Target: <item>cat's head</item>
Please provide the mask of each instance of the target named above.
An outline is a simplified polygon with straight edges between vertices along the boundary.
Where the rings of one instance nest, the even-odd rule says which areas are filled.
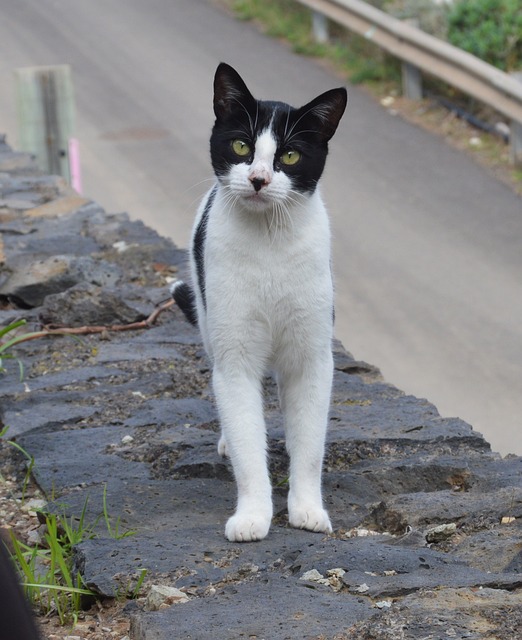
[[[248,209],[262,211],[271,209],[278,203],[287,205],[305,195],[313,193],[322,174],[328,151],[328,142],[335,132],[346,106],[347,94],[344,88],[333,89],[322,94],[301,108],[294,108],[282,102],[263,101],[255,99],[238,73],[229,65],[222,63],[217,68],[214,81],[214,110],[216,118],[210,142],[212,166],[220,183],[227,187],[231,198]]]

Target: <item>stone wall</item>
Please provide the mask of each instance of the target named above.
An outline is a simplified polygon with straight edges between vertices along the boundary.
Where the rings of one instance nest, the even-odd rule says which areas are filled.
[[[105,489],[110,513],[135,535],[115,540],[103,534],[76,547],[76,565],[88,585],[107,598],[122,592],[146,567],[148,580],[182,589],[188,597],[157,611],[147,611],[139,601],[126,607],[132,617],[131,638],[141,640],[181,638],[356,639],[522,638],[522,458],[512,456],[502,459],[472,427],[458,419],[441,417],[430,402],[410,396],[383,380],[376,367],[354,360],[341,344],[335,343],[335,377],[324,476],[324,492],[335,534],[327,536],[289,529],[285,509],[287,458],[273,379],[266,380],[266,403],[276,514],[271,532],[263,542],[240,545],[225,541],[224,524],[234,508],[235,492],[230,465],[216,454],[218,425],[209,384],[209,369],[197,335],[174,306],[163,311],[151,326],[143,322],[168,295],[168,283],[184,265],[184,253],[167,240],[125,214],[108,214],[97,204],[74,193],[60,178],[40,175],[27,155],[16,153],[0,141],[0,324],[26,317],[30,330],[44,326],[97,327],[95,333],[84,332],[80,342],[58,334],[20,344],[15,350],[26,371],[20,382],[16,361],[4,361],[9,371],[0,377],[0,417],[10,434],[35,458],[34,477],[49,499],[49,507],[78,515],[87,501],[88,517],[98,515]]]

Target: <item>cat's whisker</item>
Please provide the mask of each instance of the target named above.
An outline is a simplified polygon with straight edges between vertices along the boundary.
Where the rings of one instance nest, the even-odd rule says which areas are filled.
[[[283,139],[286,140],[287,136],[287,132],[289,123],[289,119],[291,110],[291,108],[292,107],[288,106],[286,116],[285,126],[283,134]]]
[[[214,183],[216,179],[215,176],[213,176],[201,180],[188,187],[184,190],[182,192],[183,195],[196,188],[200,186],[209,182],[210,182]]]
[[[246,114],[249,121],[252,134],[253,138],[255,133],[255,128],[253,124],[252,119],[248,110],[244,104],[236,97],[233,97],[234,101],[238,103]]]
[[[319,109],[317,105],[315,105],[306,110],[296,121],[292,126],[289,133],[290,136],[297,125],[298,125],[301,120],[309,114],[315,111],[317,115],[320,120],[323,120],[322,115],[328,115],[327,113],[323,114],[321,114]]]

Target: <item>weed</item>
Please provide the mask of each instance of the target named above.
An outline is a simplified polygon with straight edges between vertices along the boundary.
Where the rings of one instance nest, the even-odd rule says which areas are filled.
[[[12,440],[7,440],[6,443],[13,447],[23,454],[28,460],[28,464],[25,475],[22,487],[22,505],[24,502],[28,484],[30,480],[34,465],[35,461],[34,456],[32,456],[19,444]],[[0,439],[9,431],[9,426],[5,426],[0,432]]]
[[[55,514],[45,514],[46,533],[41,547],[31,547],[21,542],[11,533],[11,541],[14,551],[13,558],[23,581],[22,583],[28,600],[43,614],[54,612],[58,615],[61,624],[76,623],[82,600],[85,596],[95,597],[95,593],[85,587],[81,575],[73,571],[71,538],[77,541],[83,539],[84,532],[79,529],[71,536],[71,531],[64,533],[63,520]]]
[[[68,517],[64,510],[61,514],[41,512],[44,519],[45,532],[41,544],[35,547],[24,544],[11,534],[13,552],[12,556],[22,580],[22,585],[30,602],[44,615],[56,612],[62,625],[71,623],[75,624],[86,598],[96,598],[97,594],[85,586],[80,573],[73,569],[73,548],[84,540],[97,538],[96,528],[102,517],[110,537],[120,539],[135,534],[133,531],[120,532],[120,517],[114,525],[108,512],[105,485],[103,495],[103,512],[91,523],[87,523],[88,496],[85,501],[79,517]],[[137,598],[147,572],[146,568],[141,570],[136,584],[125,589],[124,598]]]
[[[136,532],[131,530],[121,533],[119,529],[121,520],[120,516],[118,516],[113,527],[111,524],[111,518],[108,513],[107,502],[107,487],[108,486],[104,485],[103,496],[103,515],[107,530],[110,537],[117,540],[134,535]]]
[[[0,328],[0,368],[0,373],[6,373],[6,370],[4,366],[4,361],[8,359],[14,359],[17,361],[19,369],[19,378],[21,382],[23,380],[24,370],[23,363],[11,353],[12,348],[18,343],[25,339],[28,334],[18,335],[12,335],[17,329],[18,329],[26,324],[26,320],[22,319],[5,326],[7,327]],[[1,340],[4,336],[8,336],[9,333],[11,336],[4,343]]]

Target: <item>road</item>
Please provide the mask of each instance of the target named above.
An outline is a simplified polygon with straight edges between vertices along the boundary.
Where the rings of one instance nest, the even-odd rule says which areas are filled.
[[[522,200],[459,152],[438,139],[388,113],[356,87],[349,87],[349,108],[332,144],[322,189],[332,217],[337,298],[337,335],[354,355],[380,367],[386,379],[406,391],[433,401],[444,416],[458,415],[483,432],[496,451],[522,454]],[[209,185],[208,135],[212,124],[211,85],[216,64],[224,59],[241,71],[256,97],[285,100],[297,106],[342,81],[316,62],[292,54],[285,45],[260,35],[253,25],[238,22],[210,0],[23,0],[2,0],[0,30],[0,129],[16,147],[16,116],[12,70],[17,67],[69,63],[73,68],[77,108],[77,134],[80,139],[85,193],[113,212],[125,210],[186,247],[196,202]]]

